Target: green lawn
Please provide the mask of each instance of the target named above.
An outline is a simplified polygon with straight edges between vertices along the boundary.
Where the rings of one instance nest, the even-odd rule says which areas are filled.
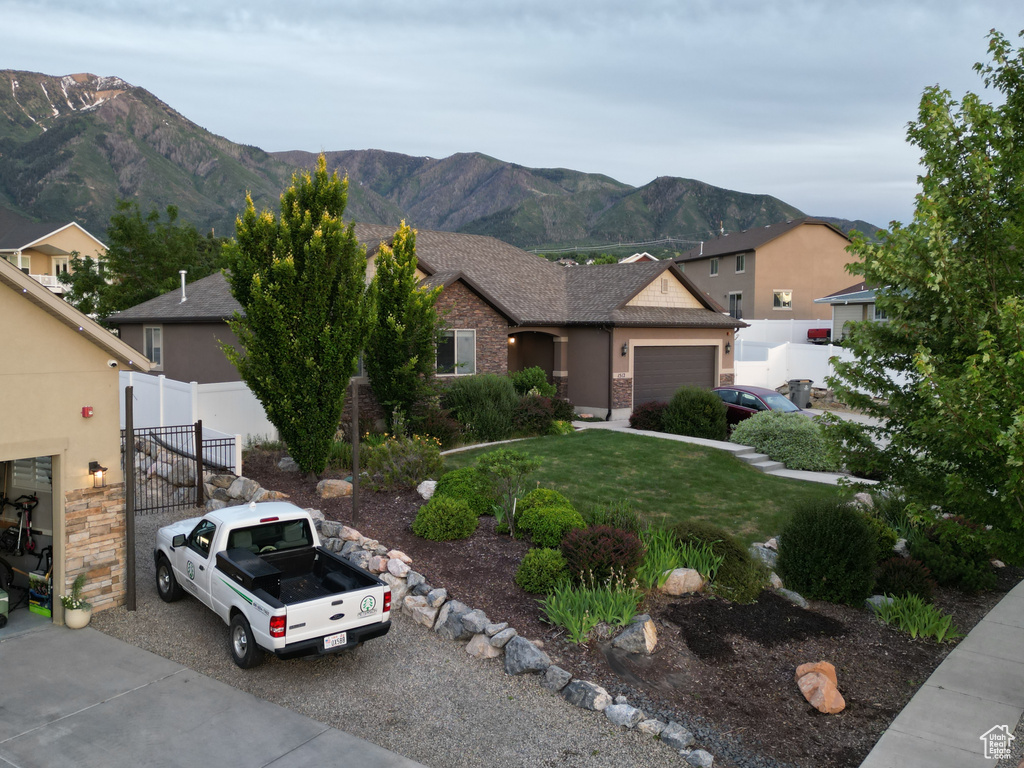
[[[581,510],[623,500],[652,522],[668,524],[687,518],[699,518],[723,526],[747,544],[779,533],[794,505],[804,500],[842,493],[837,487],[764,475],[726,452],[675,441],[603,430],[584,430],[571,435],[530,439],[503,446],[542,458],[542,466],[529,479],[529,488],[539,485],[561,491]],[[453,469],[474,464],[478,456],[496,448],[490,446],[445,456],[446,468]]]

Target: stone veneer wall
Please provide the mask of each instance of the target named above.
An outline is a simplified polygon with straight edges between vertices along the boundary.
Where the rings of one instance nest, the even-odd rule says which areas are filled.
[[[727,386],[735,384],[735,373],[721,373],[719,376],[719,386]]]
[[[625,408],[632,409],[633,379],[613,379],[613,403],[612,408],[617,409]]]
[[[126,530],[124,488],[123,483],[102,488],[89,488],[71,491],[65,494],[65,538],[64,557],[67,585],[54,585],[54,595],[69,594],[72,582],[79,573],[86,573],[86,583],[83,594],[95,612],[119,605],[125,600]]]
[[[452,330],[476,330],[476,373],[508,374],[508,323],[500,314],[461,282],[455,282],[443,290],[436,304],[437,312],[443,326]]]

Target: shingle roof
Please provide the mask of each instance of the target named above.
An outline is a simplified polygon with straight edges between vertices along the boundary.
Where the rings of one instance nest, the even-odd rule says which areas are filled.
[[[804,217],[787,221],[727,234],[713,240],[705,241],[702,245],[688,251],[674,261],[678,263],[755,250],[757,248],[804,224],[826,226],[842,237],[849,239],[842,232],[828,222],[810,217]]]
[[[114,324],[149,322],[171,323],[184,322],[222,321],[231,318],[236,311],[241,312],[241,306],[233,297],[223,273],[218,272],[186,285],[186,301],[181,303],[181,289],[177,289],[110,316],[108,322]]]
[[[862,281],[854,285],[841,290],[822,298],[815,299],[814,303],[830,304],[849,303],[873,303],[875,300],[875,288],[867,288],[865,281]]]
[[[74,226],[80,229],[91,237],[95,238],[75,222],[54,223],[50,222],[37,223],[7,209],[0,208],[0,251],[19,250],[69,226]]]

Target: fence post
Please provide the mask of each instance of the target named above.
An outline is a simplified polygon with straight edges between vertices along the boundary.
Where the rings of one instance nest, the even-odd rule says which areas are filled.
[[[191,391],[190,395],[191,413],[191,420],[193,423],[199,420],[199,396],[198,383],[195,381],[190,382]]]
[[[243,446],[241,434],[235,434],[234,463],[235,474],[238,476],[242,476],[243,472],[242,462],[243,454]]]
[[[162,374],[158,376],[158,403],[159,409],[158,426],[162,427],[166,426],[165,419],[165,375]]]
[[[202,420],[197,420],[194,425],[195,435],[194,441],[196,461],[196,506],[203,506],[205,503],[204,494],[203,469]]]
[[[125,442],[123,443],[125,496],[126,571],[125,575],[126,607],[128,611],[136,611],[136,602],[135,535],[135,493],[136,487],[134,454],[133,387],[128,385],[125,389]]]

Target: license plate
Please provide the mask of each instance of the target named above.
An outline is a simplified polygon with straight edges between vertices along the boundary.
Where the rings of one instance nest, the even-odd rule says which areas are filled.
[[[324,650],[340,647],[345,645],[347,641],[347,632],[341,632],[336,634],[324,637],[323,642],[324,646]]]

